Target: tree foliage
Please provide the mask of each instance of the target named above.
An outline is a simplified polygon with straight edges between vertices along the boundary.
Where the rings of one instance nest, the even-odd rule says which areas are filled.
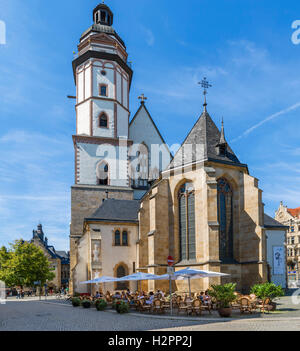
[[[11,244],[9,249],[2,247],[0,250],[0,280],[4,281],[6,285],[10,287],[17,286],[23,286],[32,287],[35,282],[39,281],[41,286],[45,284],[47,281],[51,281],[55,276],[48,260],[41,249],[31,243],[21,240],[17,240]]]

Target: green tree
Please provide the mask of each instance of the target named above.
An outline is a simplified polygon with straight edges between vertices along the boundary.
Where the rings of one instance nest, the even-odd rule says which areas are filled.
[[[55,276],[48,260],[41,249],[37,247],[32,243],[21,240],[17,240],[12,244],[10,244],[10,250],[3,247],[0,250],[0,280],[4,281],[7,286],[23,286],[32,287],[36,281],[39,281],[42,287],[47,281],[51,281]]]

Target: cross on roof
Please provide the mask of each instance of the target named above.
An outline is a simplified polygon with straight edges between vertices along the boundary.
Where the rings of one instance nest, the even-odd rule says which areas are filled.
[[[208,89],[213,86],[208,82],[206,77],[204,77],[202,81],[197,84],[201,85],[204,90],[203,92],[204,98],[204,102],[203,107],[204,105],[204,110],[206,113],[206,108],[207,104],[206,100],[207,90]]]
[[[148,98],[143,95],[145,94],[140,94],[142,95],[137,98],[142,101],[140,102],[143,103],[147,100],[147,99]]]
[[[206,77],[204,77],[202,81],[197,84],[199,84],[203,87],[201,88],[204,88],[204,90],[203,94],[206,95],[207,95],[207,89],[208,89],[213,86],[208,82]]]

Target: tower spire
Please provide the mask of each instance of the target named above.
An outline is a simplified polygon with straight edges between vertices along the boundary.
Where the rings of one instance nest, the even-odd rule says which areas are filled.
[[[222,145],[226,144],[225,134],[224,125],[224,119],[222,116],[222,120],[221,135],[219,144]]]

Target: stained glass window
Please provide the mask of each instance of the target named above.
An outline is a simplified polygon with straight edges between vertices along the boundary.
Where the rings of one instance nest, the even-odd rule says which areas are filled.
[[[233,192],[229,184],[225,179],[222,178],[218,180],[218,218],[220,227],[219,230],[219,252],[220,260],[224,262],[228,261],[232,261],[234,257],[233,252]]]
[[[195,230],[195,200],[193,184],[191,183],[185,183],[180,189],[178,194],[179,198],[179,222],[180,246],[180,250],[181,260],[187,260],[196,259]]]

